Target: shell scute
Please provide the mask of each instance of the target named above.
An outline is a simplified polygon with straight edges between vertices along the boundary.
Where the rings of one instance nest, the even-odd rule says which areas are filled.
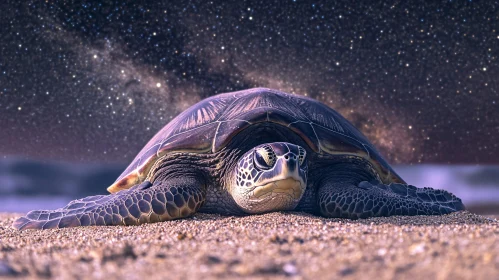
[[[367,158],[369,157],[369,152],[364,145],[364,144],[356,139],[341,133],[335,132],[328,129],[322,126],[313,124],[313,128],[316,134],[318,139],[320,139],[320,147],[321,151],[331,154],[351,154],[360,155]],[[335,137],[330,137],[331,133],[335,133]]]

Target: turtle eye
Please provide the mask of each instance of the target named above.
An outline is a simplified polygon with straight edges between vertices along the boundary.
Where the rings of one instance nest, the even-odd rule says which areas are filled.
[[[259,168],[264,170],[269,169],[273,167],[276,161],[276,156],[273,150],[270,146],[265,145],[255,150],[254,155],[254,159],[255,165]]]
[[[304,148],[300,147],[298,148],[299,150],[299,157],[298,155],[300,165],[302,165],[304,163],[306,156],[306,152]]]

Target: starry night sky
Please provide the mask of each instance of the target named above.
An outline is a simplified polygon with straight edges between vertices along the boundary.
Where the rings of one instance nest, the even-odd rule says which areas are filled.
[[[257,87],[268,87],[316,98],[336,109],[359,128],[391,163],[499,164],[499,3],[494,1],[382,1],[332,1],[324,2],[302,1],[157,1],[32,1],[2,0],[0,8],[0,156],[88,162],[115,162],[128,163],[153,135],[177,114],[203,98],[219,93]]]

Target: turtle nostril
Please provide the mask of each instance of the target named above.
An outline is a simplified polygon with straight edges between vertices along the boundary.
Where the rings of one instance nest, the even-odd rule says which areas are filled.
[[[290,158],[288,157],[290,156],[286,155],[283,157],[287,160]]]

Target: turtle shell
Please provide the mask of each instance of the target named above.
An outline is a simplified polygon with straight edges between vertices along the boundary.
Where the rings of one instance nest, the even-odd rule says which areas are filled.
[[[313,151],[320,153],[355,155],[370,161],[380,176],[383,183],[404,182],[394,171],[362,133],[336,111],[314,99],[264,88],[256,88],[242,91],[226,93],[207,98],[192,106],[172,120],[155,135],[139,153],[128,167],[108,190],[113,193],[128,188],[145,180],[151,168],[158,159],[171,152],[213,153],[219,151],[237,134],[249,126],[261,122],[270,122],[285,126],[298,135],[306,142]]]

